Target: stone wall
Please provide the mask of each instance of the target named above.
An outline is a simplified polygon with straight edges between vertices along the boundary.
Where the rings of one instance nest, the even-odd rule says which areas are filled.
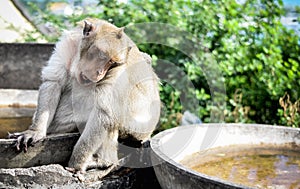
[[[49,44],[27,43],[0,43],[0,88],[21,89],[38,89],[41,82],[40,76],[41,72],[41,68],[46,64],[48,60],[51,55],[54,48],[54,44]]]

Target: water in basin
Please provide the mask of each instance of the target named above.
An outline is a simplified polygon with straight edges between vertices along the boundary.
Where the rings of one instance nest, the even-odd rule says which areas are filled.
[[[14,132],[18,132],[26,130],[32,122],[32,118],[30,117],[13,117],[9,118],[0,118],[0,138],[7,138],[8,132],[12,133]]]
[[[184,158],[181,162],[184,165],[196,171],[207,175],[216,177],[234,183],[257,188],[300,188],[300,150],[299,146],[287,145],[289,146],[259,145],[233,145],[231,146],[212,149],[202,152],[195,153]]]

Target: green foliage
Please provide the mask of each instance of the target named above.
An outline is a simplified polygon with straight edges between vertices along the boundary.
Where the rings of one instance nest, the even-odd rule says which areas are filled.
[[[159,66],[161,59],[171,62],[182,70],[193,85],[186,88],[178,88],[176,83],[180,83],[177,77],[173,77],[166,67],[165,71],[168,75],[167,82],[162,81],[161,90],[161,98],[163,102],[163,112],[161,123],[163,129],[178,125],[182,111],[189,109],[198,114],[204,122],[214,121],[210,115],[215,111],[224,112],[226,122],[250,122],[299,126],[299,111],[295,113],[297,117],[293,123],[288,122],[286,111],[277,101],[286,93],[290,94],[290,101],[296,101],[300,96],[300,55],[299,36],[282,25],[279,18],[285,14],[281,0],[247,0],[241,4],[234,0],[212,0],[204,1],[168,0],[160,1],[132,0],[127,3],[121,3],[115,0],[101,0],[97,7],[88,9],[84,14],[68,16],[58,16],[46,11],[39,11],[38,20],[52,24],[59,34],[65,28],[75,25],[77,21],[87,17],[95,17],[107,20],[118,26],[126,26],[132,23],[155,22],[170,24],[187,32],[197,39],[191,39],[196,45],[191,51],[197,58],[190,57],[174,48],[157,44],[138,44],[141,49],[151,55],[154,60],[154,65]],[[226,96],[227,106],[218,106],[213,102],[212,93],[219,87],[213,85],[225,77]],[[210,60],[207,55],[212,56],[224,76],[210,71],[208,75],[206,71],[211,68]],[[184,105],[180,101],[184,91],[188,99],[197,99],[196,106]],[[157,30],[155,34],[159,35],[159,32],[165,32]],[[213,99],[217,99],[219,95],[215,95]],[[193,100],[190,105],[195,105]]]
[[[299,38],[294,32],[287,29],[280,23],[280,16],[284,13],[282,7],[281,1],[248,0],[243,4],[239,4],[233,0],[228,1],[219,1],[215,2],[205,1],[203,3],[193,6],[195,15],[189,22],[192,27],[192,31],[200,37],[207,41],[208,46],[222,69],[226,80],[226,88],[228,97],[230,102],[234,102],[234,97],[236,89],[240,89],[243,96],[242,102],[239,103],[244,107],[249,107],[249,119],[255,122],[262,123],[277,124],[279,119],[276,110],[280,108],[277,100],[286,92],[292,95],[292,99],[299,98],[300,87],[299,56]],[[244,117],[234,121],[243,121]],[[235,105],[231,103],[229,107],[234,107]]]

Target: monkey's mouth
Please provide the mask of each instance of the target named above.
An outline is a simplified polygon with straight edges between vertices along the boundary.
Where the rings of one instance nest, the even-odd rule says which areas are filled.
[[[79,80],[80,84],[85,85],[87,85],[93,83],[87,76],[82,73],[84,72],[81,72],[79,76]]]
[[[79,77],[79,83],[83,85],[87,85],[95,83],[98,83],[104,79],[108,71],[112,69],[113,68],[119,64],[110,60],[109,62],[105,64],[104,68],[98,70],[93,73],[95,74],[85,74],[84,72],[80,72]]]

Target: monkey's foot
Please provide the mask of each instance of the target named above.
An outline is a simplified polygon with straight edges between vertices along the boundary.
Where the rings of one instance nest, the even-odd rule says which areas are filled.
[[[110,173],[118,169],[119,167],[116,165],[110,165],[112,166],[105,168],[107,169],[93,169],[88,171],[84,174],[85,180],[85,182],[93,182],[101,180],[101,179]]]
[[[77,172],[75,168],[67,167],[65,167],[66,170],[72,173],[76,173]]]
[[[80,182],[83,182],[88,183],[98,181],[100,180],[111,172],[117,170],[119,167],[116,165],[112,165],[109,167],[104,168],[106,169],[100,168],[91,169],[87,171],[76,171],[75,168],[65,167],[65,169],[74,174],[72,175],[77,178]]]

